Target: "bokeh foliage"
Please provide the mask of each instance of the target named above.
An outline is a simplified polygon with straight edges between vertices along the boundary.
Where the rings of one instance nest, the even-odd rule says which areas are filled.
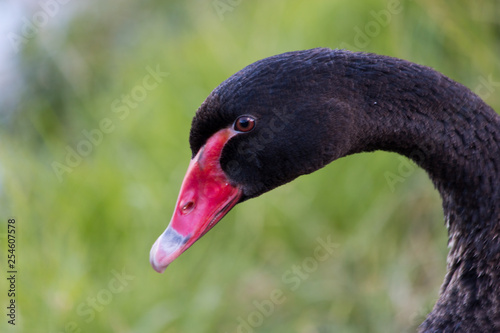
[[[283,290],[285,301],[275,307],[254,332],[412,332],[434,305],[445,271],[447,247],[439,196],[423,171],[414,170],[393,186],[387,183],[387,173],[399,175],[406,161],[394,154],[379,152],[346,157],[319,171],[234,208],[228,216],[160,275],[153,271],[148,260],[150,246],[167,226],[190,155],[187,139],[192,115],[204,99],[220,82],[249,63],[277,53],[320,46],[334,48],[351,46],[354,50],[387,54],[431,66],[476,91],[494,108],[500,111],[500,62],[500,6],[496,0],[332,1],[120,1],[107,2],[87,1],[83,4],[68,2],[23,47],[16,60],[23,86],[17,108],[3,111],[0,138],[0,215],[3,234],[8,217],[16,217],[18,232],[18,326],[10,327],[2,315],[1,332],[238,332],[239,318],[246,320],[275,289]],[[115,125],[80,163],[58,179],[52,163],[64,163],[68,146],[75,150],[85,137],[83,131],[94,131],[106,117]],[[283,274],[313,255],[319,237],[331,237],[338,249],[303,280],[295,291],[283,279]],[[121,120],[112,103],[135,91],[151,68],[169,73],[147,96],[128,105],[128,115]],[[130,276],[119,292],[109,292],[117,271]],[[396,4],[399,12],[380,18],[381,12]],[[100,299],[93,313],[78,311],[92,308],[92,299]],[[34,6],[25,16],[29,18],[41,8]],[[3,277],[0,283],[2,298],[7,287]],[[484,90],[487,80],[497,83]],[[0,262],[5,263],[5,249]]]

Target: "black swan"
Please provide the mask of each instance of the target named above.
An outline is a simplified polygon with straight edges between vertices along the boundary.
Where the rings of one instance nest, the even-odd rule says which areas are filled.
[[[420,328],[422,332],[500,332],[500,116],[469,89],[430,68],[387,56],[321,48],[280,54],[255,62],[233,75],[217,87],[201,105],[193,119],[190,137],[192,156],[170,224],[152,247],[150,261],[156,271],[161,272],[177,257],[208,231],[236,204],[262,194],[305,174],[310,173],[341,157],[355,153],[379,150],[396,152],[412,159],[427,172],[442,197],[446,223],[449,233],[449,249],[447,273],[437,303]]]

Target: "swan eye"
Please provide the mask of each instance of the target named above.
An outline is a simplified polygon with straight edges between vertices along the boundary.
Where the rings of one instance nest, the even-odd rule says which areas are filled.
[[[252,130],[255,126],[256,121],[253,117],[249,116],[239,116],[241,117],[237,118],[233,126],[236,131],[243,132],[248,132]]]

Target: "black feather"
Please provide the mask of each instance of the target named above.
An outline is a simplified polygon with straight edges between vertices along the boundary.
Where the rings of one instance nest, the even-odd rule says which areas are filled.
[[[449,245],[448,270],[438,302],[420,329],[426,332],[500,332],[500,117],[476,95],[467,88],[430,68],[402,60],[379,55],[327,49],[314,49],[282,54],[261,60],[248,66],[232,76],[215,89],[194,116],[190,137],[193,156],[213,133],[232,124],[239,115],[253,115],[257,121],[254,130],[234,136],[223,149],[221,165],[231,181],[243,187],[245,200],[263,193],[305,174],[312,172],[341,157],[358,152],[381,150],[397,152],[410,158],[427,171],[443,199],[443,207],[449,230]]]

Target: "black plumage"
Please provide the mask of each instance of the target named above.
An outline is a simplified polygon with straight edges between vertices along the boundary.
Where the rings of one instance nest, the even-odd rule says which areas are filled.
[[[396,152],[412,159],[427,172],[441,195],[449,237],[448,271],[441,289],[440,298],[420,329],[426,332],[475,332],[500,331],[500,116],[467,88],[430,68],[387,56],[328,49],[313,49],[282,54],[255,62],[233,75],[212,92],[196,113],[189,136],[193,157],[213,133],[232,124],[239,115],[250,115],[256,119],[256,129],[230,139],[223,149],[220,161],[222,168],[232,182],[243,189],[242,201],[259,195],[305,174],[310,173],[341,157],[360,152],[379,150]]]

